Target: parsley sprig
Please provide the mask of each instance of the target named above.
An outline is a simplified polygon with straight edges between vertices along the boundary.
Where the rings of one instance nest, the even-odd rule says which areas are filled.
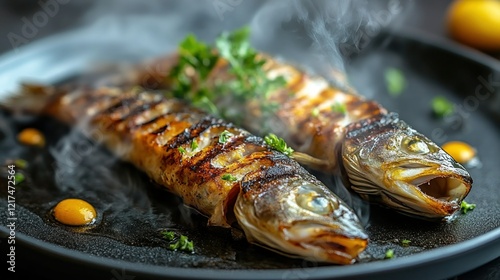
[[[268,146],[269,145],[272,148],[285,154],[285,155],[289,156],[295,151],[290,147],[289,147],[283,139],[272,133],[271,133],[264,137],[264,140]]]
[[[235,135],[227,130],[225,130],[219,135],[219,139],[218,142],[222,144],[226,143],[232,136],[234,136]]]
[[[461,203],[461,210],[463,214],[465,214],[469,211],[471,211],[475,209],[476,208],[476,204],[468,203],[464,200]]]
[[[222,116],[226,113],[216,107],[217,102],[229,96],[242,104],[248,101],[257,101],[264,116],[277,110],[279,104],[269,101],[270,93],[286,84],[283,77],[268,78],[263,66],[267,61],[250,45],[250,30],[247,26],[231,32],[223,32],[215,41],[214,48],[200,41],[193,35],[189,35],[179,44],[179,61],[168,76],[172,85],[171,90],[174,97],[188,100],[198,107],[216,115]],[[210,75],[218,63],[226,61],[230,76],[223,81],[211,79]]]
[[[189,100],[196,106],[214,114],[219,113],[212,101],[214,97],[212,92],[209,88],[207,81],[208,76],[217,62],[218,57],[208,45],[202,42],[197,40],[195,36],[191,34],[186,37],[179,45],[178,51],[179,53],[179,60],[170,73],[169,77],[172,81],[172,85],[171,90],[174,97]]]
[[[343,103],[336,103],[331,106],[331,110],[336,113],[341,113],[339,114],[345,115],[347,111],[346,105]]]
[[[231,33],[225,32],[218,37],[215,44],[222,58],[226,59],[231,66],[229,72],[234,74],[235,79],[226,84],[228,90],[233,91],[239,101],[245,101],[257,98],[261,98],[268,99],[270,92],[281,87],[285,84],[284,78],[280,76],[273,79],[269,79],[264,71],[263,66],[266,62],[265,58],[260,57],[255,49],[251,47],[249,39],[250,35],[250,30],[247,26]]]
[[[233,176],[235,175],[227,174],[223,174],[225,175],[222,175],[221,179],[225,181],[233,182],[237,181],[237,177]]]
[[[384,258],[385,256],[385,259],[391,259],[395,257],[394,251],[393,249],[390,249],[386,250],[385,254]]]
[[[401,245],[404,247],[408,247],[410,245],[411,241],[412,240],[404,239],[401,241]]]
[[[175,233],[176,232],[165,230],[160,232],[163,238],[170,242],[168,248],[171,250],[177,251],[178,250],[193,253],[194,251],[194,246],[193,241],[189,241],[188,237],[184,235],[177,236],[179,235]]]

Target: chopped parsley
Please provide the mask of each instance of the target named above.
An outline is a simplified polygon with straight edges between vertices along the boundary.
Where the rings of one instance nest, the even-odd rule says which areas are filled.
[[[182,147],[178,147],[178,151],[182,154],[185,154],[186,152],[186,150]]]
[[[22,183],[25,179],[25,175],[22,173],[18,173],[20,172],[16,173],[14,176],[15,182],[16,185]]]
[[[225,130],[220,134],[218,142],[222,144],[226,143],[229,139],[230,138],[235,135],[227,130]]]
[[[285,81],[281,76],[273,79],[268,78],[262,66],[265,64],[266,60],[258,55],[257,50],[251,47],[250,40],[250,29],[246,26],[231,33],[225,32],[218,37],[215,44],[221,57],[228,61],[230,65],[230,73],[234,74],[235,79],[227,83],[228,90],[232,90],[237,97],[237,100],[244,101],[261,98],[267,100],[271,91],[276,89],[285,85]]]
[[[385,259],[390,259],[394,258],[394,250],[392,249],[388,249],[385,253]]]
[[[194,140],[193,140],[190,145],[191,150],[193,151],[197,149],[198,147],[198,143]]]
[[[311,114],[314,118],[315,117],[319,116],[320,110],[318,108],[314,108],[311,112]]]
[[[387,89],[390,95],[395,96],[399,96],[402,92],[404,89],[406,84],[405,77],[402,71],[398,69],[394,68],[388,68],[385,72],[385,78]]]
[[[174,251],[178,250],[188,252],[194,252],[194,246],[193,241],[189,241],[187,237],[188,236],[180,235],[176,242],[170,244],[169,247],[170,250],[174,250]]]
[[[469,211],[471,211],[475,209],[476,208],[476,204],[470,204],[465,201],[462,201],[461,204],[461,210],[463,214],[465,214]]]
[[[453,113],[454,111],[454,105],[444,97],[442,96],[437,96],[432,99],[432,108],[433,112],[436,116],[441,118],[449,115]]]
[[[411,241],[406,239],[404,239],[401,241],[401,245],[404,247],[406,247],[410,245]]]
[[[169,75],[169,79],[171,79],[172,85],[170,89],[174,97],[189,100],[196,106],[205,110],[211,113],[217,114],[218,112],[211,100],[213,100],[212,92],[206,82],[208,76],[217,62],[218,57],[213,51],[211,47],[202,42],[197,40],[195,36],[191,34],[186,37],[179,45],[178,51],[179,53],[179,60],[176,66],[172,70]]]
[[[264,142],[272,148],[283,153],[288,156],[289,156],[295,151],[290,147],[289,147],[283,139],[272,133],[271,133],[264,137]]]
[[[268,101],[269,95],[272,91],[282,87],[286,84],[285,79],[281,76],[274,78],[268,78],[263,68],[266,61],[250,44],[250,30],[247,26],[231,32],[225,32],[216,38],[214,46],[210,46],[200,41],[192,34],[187,36],[179,45],[179,61],[170,74],[168,78],[172,85],[171,90],[174,97],[188,100],[196,106],[218,116],[226,114],[215,106],[216,102],[228,96],[233,96],[234,100],[242,104],[248,101],[258,101],[263,115],[273,112],[278,108],[279,104]],[[209,75],[218,63],[223,61],[228,64],[228,72],[232,77],[223,81],[217,80],[209,80]]]
[[[226,181],[233,182],[237,180],[238,179],[234,176],[230,174],[225,174],[223,175],[222,175],[221,179]]]
[[[23,169],[27,167],[28,166],[28,162],[26,160],[22,159],[15,159],[13,163],[15,166],[21,169]]]
[[[171,231],[170,231],[164,230],[166,231],[162,231],[161,233],[164,239],[169,240],[167,241],[172,241],[174,240],[176,236],[175,232]]]
[[[343,114],[344,115],[346,114],[347,110],[346,105],[342,103],[336,103],[331,106],[331,110],[334,112]]]
[[[162,237],[171,243],[167,247],[171,250],[177,251],[178,250],[192,253],[193,251],[194,253],[194,246],[193,241],[189,241],[188,237],[184,235],[182,235],[178,236],[175,232],[166,230],[161,232]]]

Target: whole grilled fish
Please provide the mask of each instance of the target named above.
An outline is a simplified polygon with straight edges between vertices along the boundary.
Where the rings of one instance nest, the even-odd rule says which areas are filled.
[[[240,120],[243,127],[258,135],[272,132],[283,138],[292,148],[311,157],[295,156],[296,160],[315,169],[332,174],[342,174],[345,185],[360,195],[364,199],[396,210],[404,214],[432,220],[447,220],[460,208],[460,204],[470,191],[472,183],[472,178],[463,166],[458,163],[440,147],[399,119],[397,113],[389,112],[378,103],[372,100],[368,100],[357,94],[340,90],[334,87],[325,78],[310,75],[289,64],[279,62],[263,54],[259,56],[265,61],[264,68],[268,78],[283,77],[287,83],[284,87],[268,93],[266,99],[255,99],[242,103],[237,101],[237,97],[217,96],[211,101],[221,109],[234,110],[235,104],[240,104],[239,115],[227,113],[225,117],[232,121]],[[178,63],[179,58],[176,53],[141,66],[135,82],[143,87],[153,89],[171,89],[173,82],[170,78],[170,73]],[[220,58],[204,84],[214,86],[229,81],[235,77],[229,70],[228,62]],[[267,102],[278,105],[271,115],[261,110]],[[196,84],[196,79],[193,74],[196,69],[184,73]]]
[[[207,216],[209,225],[225,227],[235,226],[243,230],[248,241],[285,254],[310,260],[340,264],[351,264],[367,245],[368,237],[354,212],[322,183],[292,159],[266,145],[262,139],[225,121],[215,118],[178,100],[165,98],[157,94],[134,90],[126,91],[117,88],[77,89],[67,93],[59,87],[24,86],[24,92],[1,103],[8,109],[49,115],[71,125],[75,125],[89,136],[101,142],[119,157],[130,162],[143,171],[155,182],[182,198],[183,202]]]

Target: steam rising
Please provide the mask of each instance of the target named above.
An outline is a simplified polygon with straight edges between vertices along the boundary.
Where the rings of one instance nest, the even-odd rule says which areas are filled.
[[[345,58],[361,48],[359,37],[371,32],[371,36],[375,36],[373,30],[387,24],[378,17],[377,11],[391,11],[386,4],[376,1],[351,1],[347,0],[327,1],[123,1],[96,1],[91,9],[86,12],[78,28],[56,36],[27,45],[18,52],[3,58],[9,68],[8,77],[0,76],[0,82],[7,91],[12,91],[21,82],[25,80],[49,83],[54,83],[69,76],[100,67],[97,63],[136,62],[174,52],[180,40],[189,33],[193,33],[201,39],[210,42],[223,31],[232,30],[249,24],[252,31],[252,40],[256,48],[294,63],[328,78],[336,84],[346,86],[345,67]],[[142,184],[132,175],[123,172],[118,179],[109,171],[116,162],[116,158],[102,152],[96,143],[89,140],[73,130],[50,151],[56,160],[56,183],[64,190],[76,193],[85,193],[87,186],[99,193],[105,192],[111,195],[114,208],[118,205],[131,205],[127,201],[134,200],[132,204],[143,209],[150,209],[147,199],[141,200]],[[338,187],[339,195],[359,212],[360,216],[366,217],[367,208],[347,192]],[[329,177],[324,181],[336,187],[340,184]],[[15,63],[18,61],[30,61],[30,63]]]

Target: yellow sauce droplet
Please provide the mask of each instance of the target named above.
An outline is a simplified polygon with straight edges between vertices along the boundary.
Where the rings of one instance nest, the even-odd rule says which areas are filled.
[[[94,207],[90,204],[84,200],[71,198],[60,201],[53,209],[53,214],[56,220],[63,224],[73,226],[81,226],[90,224],[95,221],[97,215]]]
[[[45,138],[43,134],[38,130],[33,128],[25,128],[27,129],[23,129],[18,135],[17,138],[19,142],[25,145],[36,146],[43,147],[45,144]]]
[[[476,154],[476,152],[474,148],[468,144],[463,142],[457,141],[451,141],[444,144],[443,144],[442,148],[458,162],[462,164],[464,164],[475,158]]]

